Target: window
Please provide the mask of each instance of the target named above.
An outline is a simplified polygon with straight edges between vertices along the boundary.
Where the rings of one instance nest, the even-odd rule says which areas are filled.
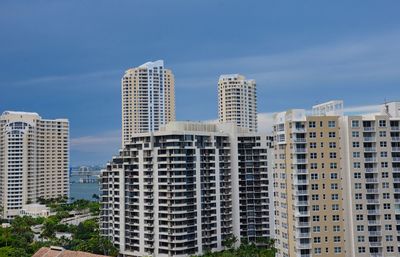
[[[383,168],[387,168],[388,166],[388,162],[381,162],[381,167]]]
[[[362,210],[363,209],[363,205],[361,204],[357,204],[355,206],[357,211],[358,210]]]
[[[312,196],[312,200],[317,201],[319,200],[319,195],[313,194]]]
[[[356,220],[358,221],[362,221],[363,219],[363,215],[359,214],[356,215]]]
[[[336,133],[334,132],[329,132],[328,136],[329,134],[329,138],[335,138],[336,137]]]
[[[332,185],[331,183],[331,189],[333,190],[337,190],[338,188],[338,184],[337,183],[333,183]]]
[[[316,173],[311,173],[311,179],[313,180],[317,180],[318,178],[318,174]]]
[[[316,132],[310,132],[309,135],[310,138],[316,138]]]
[[[392,229],[392,225],[390,224],[385,224],[385,230],[387,231],[391,231]]]
[[[390,209],[391,207],[390,208],[390,203],[384,203],[384,209]]]
[[[332,194],[331,197],[332,200],[338,200],[339,199],[338,194]]]
[[[341,253],[341,247],[334,247],[334,253]]]
[[[314,121],[310,121],[309,124],[309,128],[315,128],[316,126],[316,122]]]
[[[362,194],[360,193],[356,193],[355,196],[356,201],[357,200],[361,200],[362,198]]]
[[[318,184],[313,184],[311,185],[312,189],[313,190],[318,190]]]
[[[380,141],[380,147],[387,147],[387,142],[385,141]]]
[[[388,157],[388,152],[380,152],[380,156],[383,158]]]
[[[338,211],[339,209],[339,205],[337,204],[333,204],[332,207],[333,212],[334,211]]]
[[[364,247],[358,247],[358,253],[365,253],[366,252],[366,248]]]
[[[330,157],[331,159],[335,159],[337,156],[336,152],[330,152]]]
[[[313,205],[312,208],[313,211],[319,211],[320,210],[319,205]]]
[[[317,255],[321,254],[321,248],[314,248],[314,254],[318,254]]]
[[[360,152],[353,152],[353,158],[360,158]]]
[[[362,189],[362,184],[360,183],[355,183],[354,186],[355,184],[355,189]]]
[[[314,142],[312,143],[310,143],[310,148],[317,148],[317,144]]]
[[[313,222],[319,222],[320,221],[320,217],[318,216],[313,216],[312,218]]]
[[[310,158],[313,159],[317,159],[317,153],[310,153]]]
[[[337,167],[337,163],[330,163],[330,169],[336,169]]]
[[[386,131],[379,131],[379,137],[386,137]]]
[[[358,236],[357,239],[358,242],[365,242],[365,236]]]
[[[339,221],[340,220],[339,215],[332,215],[332,220],[335,221]]]
[[[357,120],[352,120],[352,127],[354,128],[358,128],[359,126],[359,121]]]
[[[352,131],[352,137],[357,138],[359,137],[359,132],[357,131]]]
[[[320,232],[320,226],[314,226],[313,228],[313,232],[317,232],[315,233]]]
[[[334,121],[328,121],[328,127],[330,128],[334,128],[336,126],[336,122]]]
[[[338,174],[336,173],[331,173],[330,176],[331,179],[337,179],[338,178]]]
[[[336,148],[336,142],[329,142],[329,148]]]
[[[314,240],[313,238],[314,243],[321,243],[321,238],[319,237],[314,237]]]
[[[340,232],[340,226],[338,225],[334,225],[333,227],[333,231],[336,232]]]
[[[386,120],[379,120],[379,127],[386,127]]]
[[[357,225],[357,231],[359,232],[363,232],[364,230],[364,226],[362,225]]]
[[[359,162],[354,162],[353,164],[353,168],[361,168],[361,163]]]
[[[358,142],[352,142],[352,146],[355,148],[356,148],[360,147],[360,143]]]
[[[354,173],[354,178],[356,179],[360,179],[361,177],[361,173],[360,173],[356,172],[358,173]]]

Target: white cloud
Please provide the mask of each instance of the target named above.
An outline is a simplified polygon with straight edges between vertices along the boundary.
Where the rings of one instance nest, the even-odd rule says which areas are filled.
[[[193,87],[216,86],[219,73],[241,73],[250,78],[256,79],[259,86],[273,87],[314,86],[324,86],[324,84],[333,83],[337,85],[349,84],[360,87],[366,87],[360,83],[356,84],[353,82],[380,82],[392,79],[400,79],[399,69],[400,65],[400,35],[397,30],[382,34],[360,39],[350,39],[337,43],[313,46],[306,49],[300,49],[295,51],[265,55],[235,57],[231,58],[175,64],[175,68],[189,75],[185,77],[179,76],[182,84],[177,80],[177,87]],[[198,77],[193,77],[193,71],[196,71]]]
[[[77,151],[81,152],[100,153],[113,151],[114,152],[118,151],[121,145],[121,134],[119,130],[110,131],[95,135],[72,138],[70,143],[71,149]]]

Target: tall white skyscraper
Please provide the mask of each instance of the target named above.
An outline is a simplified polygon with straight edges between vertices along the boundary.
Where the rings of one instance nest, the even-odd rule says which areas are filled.
[[[69,192],[69,122],[65,119],[47,120],[43,119],[36,113],[16,112],[6,111],[0,117],[0,204],[3,211],[2,216],[5,218],[12,218],[19,213],[23,205],[30,203],[35,203],[40,198],[47,199],[68,196]]]
[[[175,108],[174,77],[170,69],[164,69],[164,62],[160,60],[153,62],[148,62],[138,67],[126,70],[121,82],[122,84],[122,137],[123,145],[130,141],[133,134],[151,131],[156,131],[163,125],[175,120]]]
[[[246,80],[244,76],[237,74],[230,74],[228,75],[221,75],[218,84],[218,98],[219,122],[230,122],[234,123],[240,127],[247,128],[254,132],[257,132],[257,108],[256,85],[255,80]]]
[[[111,239],[119,248],[123,257],[152,256],[165,257],[170,256],[185,257],[210,251],[224,250],[223,242],[228,236],[235,235],[240,240],[244,239],[253,242],[272,237],[272,209],[269,162],[271,157],[270,138],[259,133],[249,133],[247,129],[240,128],[233,124],[213,124],[190,122],[172,122],[160,131],[134,135],[132,139],[108,165],[101,175],[101,233]]]

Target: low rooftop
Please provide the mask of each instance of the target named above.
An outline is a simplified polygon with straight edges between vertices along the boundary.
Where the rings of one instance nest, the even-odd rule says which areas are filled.
[[[31,257],[108,257],[110,256],[94,254],[85,252],[65,250],[64,248],[60,247],[49,247],[51,248],[46,247],[42,247]]]

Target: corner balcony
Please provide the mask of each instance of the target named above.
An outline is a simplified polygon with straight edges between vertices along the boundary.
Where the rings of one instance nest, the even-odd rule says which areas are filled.
[[[296,143],[306,143],[306,138],[295,138],[292,140]]]
[[[304,233],[298,232],[296,232],[296,238],[311,238],[311,233],[309,232]]]
[[[307,153],[307,149],[305,148],[294,148],[293,151],[293,153],[298,154],[303,154]]]
[[[295,214],[296,217],[304,216],[309,217],[310,215],[310,211],[296,211]]]
[[[295,184],[293,185],[307,185],[309,184],[309,180],[307,179],[294,179],[293,183]]]
[[[307,159],[306,158],[298,159],[300,158],[296,158],[293,160],[293,164],[307,164]]]

